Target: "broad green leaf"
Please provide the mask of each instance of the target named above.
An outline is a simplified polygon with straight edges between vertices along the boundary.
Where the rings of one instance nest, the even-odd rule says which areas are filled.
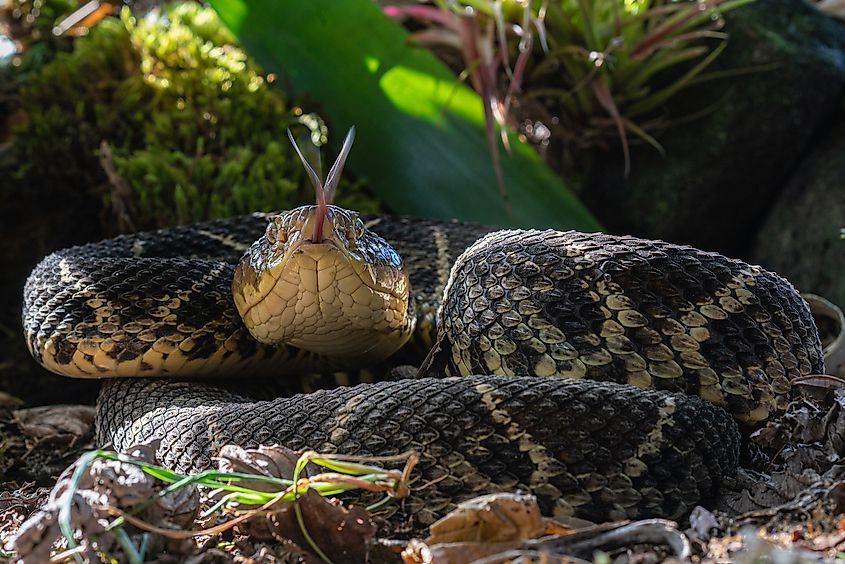
[[[295,97],[307,96],[333,124],[334,142],[339,146],[343,133],[352,125],[356,126],[357,138],[347,167],[366,180],[379,197],[398,213],[444,218],[454,218],[494,225],[574,228],[589,231],[600,229],[599,224],[531,148],[511,136],[512,154],[501,153],[508,202],[503,199],[494,173],[484,131],[484,113],[480,97],[456,80],[453,74],[428,51],[407,44],[407,33],[387,16],[370,0],[212,0],[210,2],[244,46],[268,72],[279,73],[278,83]]]

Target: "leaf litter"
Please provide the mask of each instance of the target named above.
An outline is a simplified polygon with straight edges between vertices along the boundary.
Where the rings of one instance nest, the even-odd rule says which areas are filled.
[[[156,445],[138,445],[126,456],[104,451],[90,451],[63,472],[52,491],[42,486],[47,477],[42,473],[38,481],[9,481],[0,485],[0,535],[4,557],[21,562],[102,561],[137,562],[392,562],[444,564],[455,562],[561,562],[754,561],[785,559],[798,562],[821,562],[845,555],[845,390],[830,379],[809,379],[796,385],[814,388],[808,397],[795,400],[784,417],[754,433],[746,451],[744,468],[725,483],[720,502],[713,510],[697,507],[687,520],[677,523],[661,519],[595,524],[576,519],[557,521],[542,517],[533,496],[517,493],[494,494],[468,500],[409,542],[378,537],[378,521],[365,507],[348,507],[333,497],[360,486],[400,498],[405,493],[414,458],[408,455],[403,470],[383,470],[380,460],[351,460],[315,453],[296,453],[278,446],[249,449],[226,445],[220,453],[218,469],[187,477],[154,465]],[[10,407],[0,414],[4,444],[14,461],[2,463],[16,475],[24,475],[21,459],[49,447],[53,460],[65,460],[90,447],[90,421],[87,410],[14,411]],[[362,478],[380,473],[379,478],[368,481]]]

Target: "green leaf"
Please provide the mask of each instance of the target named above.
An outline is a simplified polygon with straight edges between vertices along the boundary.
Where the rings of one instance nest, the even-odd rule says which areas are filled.
[[[689,85],[690,82],[713,62],[727,46],[727,42],[722,42],[714,49],[702,60],[678,79],[668,86],[657,92],[648,98],[630,106],[626,115],[633,116],[637,116],[650,112],[682,89]]]
[[[293,96],[305,96],[319,103],[321,112],[332,121],[335,133],[356,126],[358,135],[347,166],[366,181],[382,200],[395,212],[507,226],[540,226],[574,228],[591,231],[601,226],[532,149],[511,136],[512,155],[502,151],[501,158],[508,199],[505,203],[498,189],[484,131],[484,110],[479,96],[457,81],[453,74],[428,51],[407,44],[407,32],[382,13],[372,0],[309,0],[210,0],[213,7],[251,55],[268,71],[280,74],[278,82]],[[336,133],[333,140],[338,147],[342,138]]]

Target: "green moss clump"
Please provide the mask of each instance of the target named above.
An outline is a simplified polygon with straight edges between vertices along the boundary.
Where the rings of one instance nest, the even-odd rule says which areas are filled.
[[[143,115],[142,101],[150,98],[149,91],[138,72],[140,58],[132,47],[128,32],[119,20],[107,17],[89,36],[76,41],[73,53],[58,53],[55,59],[30,75],[22,86],[18,101],[27,121],[13,131],[16,159],[20,164],[20,175],[34,188],[60,192],[66,190],[82,192],[101,184],[104,177],[95,156],[101,140],[107,140],[117,147],[127,149],[138,144],[140,133],[136,128],[139,116]]]
[[[134,227],[156,227],[261,210],[284,209],[314,200],[304,172],[285,135],[289,127],[309,125],[314,138],[325,142],[326,128],[320,120],[287,103],[280,92],[272,88],[219,21],[214,11],[194,3],[170,5],[137,20],[126,7],[119,18],[105,18],[85,37],[76,40],[72,53],[61,53],[25,81],[19,102],[28,119],[14,136],[21,177],[45,190],[97,191],[111,208],[112,191],[98,157],[101,141],[109,145],[114,170],[131,188]],[[338,192],[338,203],[366,211],[378,211],[378,205],[363,194],[361,187],[347,182]]]

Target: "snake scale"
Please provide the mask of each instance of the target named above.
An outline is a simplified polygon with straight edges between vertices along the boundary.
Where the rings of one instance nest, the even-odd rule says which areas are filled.
[[[421,457],[412,477],[411,496],[392,506],[386,517],[394,526],[418,531],[467,498],[488,492],[524,490],[536,495],[545,514],[601,520],[658,516],[677,518],[717,496],[720,479],[736,470],[742,426],[753,426],[784,412],[794,378],[824,371],[821,344],[808,307],[789,282],[758,267],[688,247],[630,237],[553,231],[501,231],[458,223],[396,217],[367,217],[329,205],[350,140],[324,186],[310,168],[318,203],[275,215],[258,214],[121,237],[55,252],[36,266],[24,289],[23,325],[30,352],[49,370],[73,377],[106,378],[97,403],[96,441],[120,449],[157,439],[162,463],[180,470],[206,469],[221,446],[281,443],[291,448],[383,457],[415,449]],[[261,401],[246,393],[247,377],[266,376],[279,397]],[[416,377],[381,379],[391,365],[423,363]]]

